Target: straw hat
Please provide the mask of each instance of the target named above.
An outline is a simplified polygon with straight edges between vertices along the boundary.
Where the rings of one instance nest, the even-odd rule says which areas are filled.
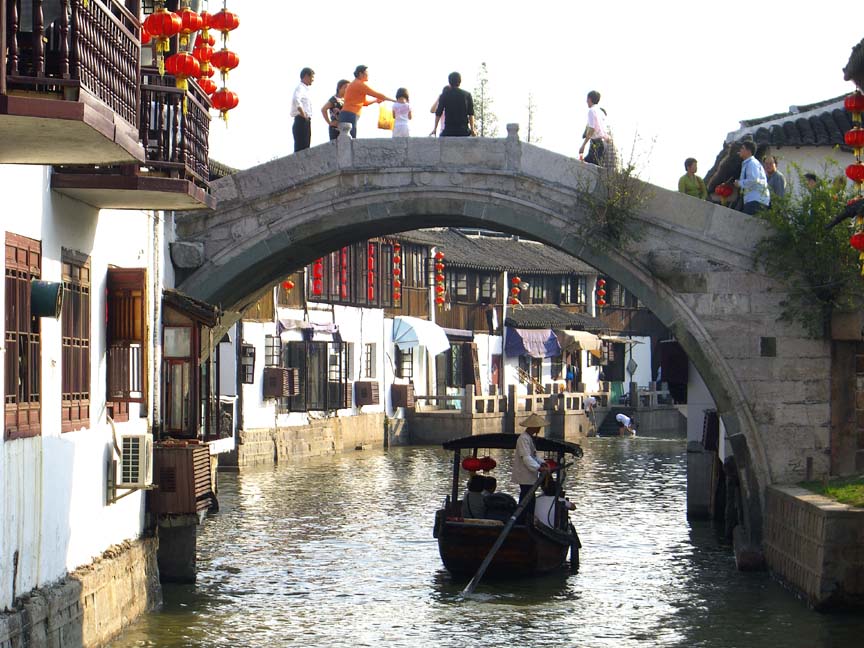
[[[521,421],[519,422],[520,426],[527,428],[540,428],[545,427],[546,423],[545,418],[534,413],[529,416]]]

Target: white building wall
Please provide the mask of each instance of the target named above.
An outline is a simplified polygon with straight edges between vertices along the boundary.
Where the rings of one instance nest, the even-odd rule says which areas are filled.
[[[705,410],[716,409],[716,404],[701,376],[691,361],[688,368],[687,409],[687,441],[702,442]],[[720,423],[719,448],[719,457],[722,462],[726,456],[725,439],[725,427],[721,418]]]
[[[103,212],[50,191],[48,167],[0,165],[0,193],[13,203],[0,217],[5,231],[42,241],[42,280],[59,282],[62,278],[61,251],[63,247],[91,255],[91,343],[90,428],[61,434],[62,347],[60,320],[41,319],[41,436],[0,442],[0,606],[11,606],[15,597],[59,579],[69,571],[91,561],[111,545],[139,536],[143,527],[144,495],[139,491],[110,506],[106,501],[107,462],[112,458],[112,434],[105,415],[105,283],[108,264],[125,267],[147,267],[151,276],[158,257],[153,215],[139,212]],[[149,431],[148,419],[138,417],[141,407],[130,404],[130,422],[117,424],[117,433]],[[0,304],[6,312],[5,284],[0,290]],[[5,363],[0,363],[0,375],[5,371]],[[153,373],[149,393],[153,394]],[[152,356],[147,366],[154,367]]]
[[[638,343],[626,345],[625,358],[624,362],[625,370],[625,374],[630,382],[635,382],[641,387],[648,387],[648,385],[654,378],[651,374],[652,359],[651,356],[651,338],[642,336],[632,336],[631,339]],[[630,374],[626,368],[631,358],[636,362],[637,368],[635,374]]]

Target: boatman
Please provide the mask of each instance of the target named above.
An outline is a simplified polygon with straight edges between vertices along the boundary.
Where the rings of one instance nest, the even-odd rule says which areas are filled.
[[[515,452],[512,467],[512,482],[520,485],[520,502],[529,493],[536,482],[540,473],[549,473],[549,467],[538,459],[534,438],[546,424],[544,418],[535,413],[519,422],[520,426],[525,428],[516,441]],[[534,514],[534,498],[532,497],[519,519],[526,520],[533,520]]]
[[[616,416],[616,420],[619,425],[619,436],[635,436],[635,422],[629,417],[622,413],[618,413]]]

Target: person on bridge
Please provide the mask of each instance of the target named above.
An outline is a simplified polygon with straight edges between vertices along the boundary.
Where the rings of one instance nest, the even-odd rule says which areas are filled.
[[[394,120],[394,126],[392,134],[393,138],[410,136],[409,120],[413,117],[409,100],[408,90],[403,87],[397,88],[396,97],[397,101],[393,105],[392,109]]]
[[[740,178],[733,183],[743,194],[743,209],[744,213],[751,215],[768,208],[770,200],[767,177],[764,168],[755,157],[756,145],[752,140],[745,140],[740,143],[739,156],[742,161]]]
[[[300,71],[300,82],[293,93],[290,111],[290,116],[294,118],[292,130],[294,141],[294,152],[309,149],[311,140],[311,120],[312,110],[309,89],[314,79],[314,72],[311,68],[305,67]]]
[[[549,467],[538,459],[534,438],[546,424],[544,418],[535,413],[520,421],[519,425],[525,428],[516,441],[515,451],[512,466],[511,480],[520,486],[520,502],[532,489],[540,473],[549,473]],[[534,505],[533,496],[524,510],[522,519],[529,520],[533,519]]]
[[[350,133],[352,138],[356,138],[357,131],[356,127],[362,108],[373,103],[380,103],[384,101],[396,102],[396,100],[374,90],[366,84],[369,77],[368,67],[364,65],[358,65],[354,72],[354,80],[349,83],[345,92],[344,103],[338,119],[340,123],[347,123],[352,125]],[[366,100],[370,95],[374,100]]]
[[[611,135],[607,123],[606,111],[599,106],[601,96],[598,91],[593,90],[588,93],[586,100],[589,108],[588,113],[587,126],[583,135],[584,139],[579,151],[580,160],[586,146],[589,145],[589,153],[584,157],[585,162],[614,169],[614,156]]]
[[[431,135],[434,136],[438,129],[439,123],[444,115],[445,119],[445,125],[440,136],[471,136],[476,135],[474,120],[474,108],[472,95],[460,88],[461,82],[461,74],[453,71],[448,77],[449,86],[442,92],[437,103],[435,124]]]
[[[685,160],[685,167],[686,173],[679,179],[678,188],[679,192],[704,200],[708,200],[708,191],[703,179],[696,174],[698,164],[696,159],[691,157]]]
[[[336,92],[321,109],[322,116],[328,124],[329,138],[331,141],[336,139],[339,135],[338,124],[338,118],[344,103],[344,98],[346,89],[349,83],[345,78],[337,82]]]

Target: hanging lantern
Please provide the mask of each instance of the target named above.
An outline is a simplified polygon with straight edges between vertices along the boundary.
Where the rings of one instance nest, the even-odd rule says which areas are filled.
[[[514,297],[519,295],[520,293],[520,289],[515,286],[510,289],[510,294],[514,296]]]
[[[435,290],[435,291],[438,295],[442,295],[444,294],[446,289],[443,285],[436,285]]]
[[[864,96],[860,91],[856,90],[855,92],[847,96],[844,101],[844,106],[846,110],[852,114],[852,119],[853,123],[861,123],[861,113],[864,112]]]
[[[394,254],[393,259],[393,263],[399,265],[397,264],[401,264],[401,258],[398,254]]]
[[[437,273],[435,276],[435,281],[438,282],[443,282],[445,281],[445,277],[443,274]]]
[[[601,278],[597,280],[597,286],[601,287],[601,288],[605,286],[606,284],[606,280],[602,278]]]
[[[340,284],[340,297],[343,301],[348,299],[348,289],[347,284],[343,282],[343,283]]]
[[[323,259],[317,259],[313,264],[313,279],[323,279]]]
[[[521,282],[521,278],[517,276],[515,276],[511,279],[511,283],[518,286]]]
[[[161,2],[157,9],[144,20],[144,28],[149,35],[155,39],[154,48],[158,67],[160,75],[163,75],[165,71],[164,62],[164,53],[170,50],[169,39],[178,33],[182,25],[181,19],[177,14],[167,11]]]
[[[229,32],[235,30],[239,25],[239,17],[235,13],[228,11],[225,7],[217,13],[210,16],[209,25],[210,28],[220,32],[222,34],[223,42],[227,40]]]
[[[150,44],[152,38],[150,34],[142,25],[141,32],[141,45],[146,45]]]
[[[434,267],[436,272],[441,273],[439,272],[443,272],[444,268],[444,264],[442,263],[436,263]]]
[[[312,284],[313,290],[313,295],[317,296],[321,296],[323,292],[323,282],[319,279],[315,279]]]
[[[852,148],[857,149],[864,148],[864,128],[862,128],[857,126],[846,132],[844,138],[846,144]]]
[[[401,245],[399,242],[395,242],[394,241],[393,246],[394,253],[398,254],[401,249],[402,246]]]
[[[442,261],[445,257],[444,253],[440,251],[439,251],[435,253],[434,258],[438,261]]]
[[[511,305],[518,306],[516,305],[521,305],[521,302],[517,298],[511,297],[508,303]]]
[[[394,277],[396,277],[400,276],[401,272],[401,269],[397,267],[393,269],[393,273]]]
[[[185,52],[179,52],[167,58],[164,63],[164,70],[169,74],[175,76],[175,86],[184,92],[183,103],[183,111],[185,115],[187,109],[185,92],[186,93],[188,89],[188,78],[197,78],[200,74],[200,64],[196,58],[190,54]]]
[[[367,277],[367,283],[370,287],[374,286],[375,282],[374,274],[370,271]]]
[[[223,83],[227,80],[228,72],[239,66],[239,58],[237,54],[224,48],[212,53],[209,63],[221,72]]]
[[[399,301],[401,300],[401,293],[397,291],[394,291],[393,294],[393,300],[398,302]]]
[[[200,15],[194,11],[186,5],[178,14],[181,21],[181,26],[179,32],[179,45],[184,48],[188,45],[190,35],[200,30],[203,25],[203,21]]]
[[[217,90],[218,86],[212,79],[208,78],[200,78],[197,82],[202,91],[209,96],[213,94]]]
[[[402,282],[398,279],[394,279],[393,284],[394,288],[399,289],[401,288],[402,284]]]
[[[481,469],[482,463],[480,459],[476,457],[467,457],[463,459],[461,464],[463,469],[470,472],[475,472]]]
[[[606,301],[602,298],[597,300],[597,306],[602,308],[603,307],[606,305]]]
[[[213,93],[211,100],[213,108],[220,111],[222,118],[227,122],[227,112],[235,108],[239,104],[239,99],[236,93],[226,88],[222,88]]]
[[[193,50],[192,55],[199,61],[201,69],[202,75],[211,70],[210,61],[214,52],[213,48],[211,46],[204,44],[198,44]]]
[[[480,463],[480,470],[487,473],[492,470],[497,466],[497,462],[493,458],[489,456],[484,456],[479,459]]]
[[[286,293],[291,291],[295,287],[295,283],[292,280],[288,279],[288,280],[283,281],[281,285],[283,289]]]
[[[846,174],[848,178],[854,182],[859,184],[864,182],[864,163],[860,162],[857,162],[846,167]]]
[[[439,296],[435,297],[435,303],[440,306],[444,304],[445,300],[443,297]]]
[[[375,290],[374,286],[370,285],[367,289],[367,297],[369,302],[374,302],[375,300]]]
[[[716,186],[714,192],[721,200],[721,204],[725,206],[727,200],[732,194],[734,190],[731,184],[722,183]]]
[[[602,298],[605,297],[606,293],[605,289],[603,289],[601,288],[596,291],[597,296]]]
[[[864,252],[864,231],[858,231],[853,234],[850,238],[849,242],[852,247],[860,252]]]

